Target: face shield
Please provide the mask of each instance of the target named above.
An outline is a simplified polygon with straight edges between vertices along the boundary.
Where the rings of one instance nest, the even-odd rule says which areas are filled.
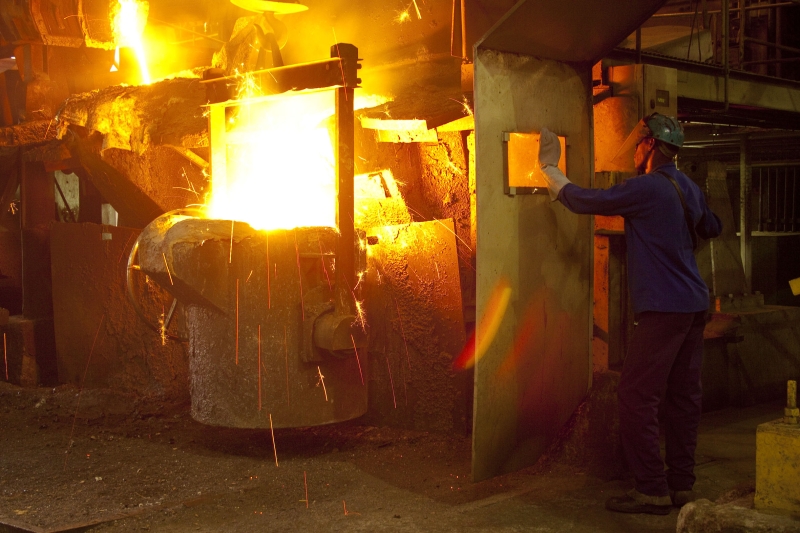
[[[636,172],[634,161],[634,154],[639,143],[644,139],[651,136],[651,130],[647,125],[645,120],[642,120],[637,123],[614,157],[611,162],[619,171],[626,172]]]

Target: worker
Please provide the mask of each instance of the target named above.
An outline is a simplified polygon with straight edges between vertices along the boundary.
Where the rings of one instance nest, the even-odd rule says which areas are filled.
[[[669,514],[672,506],[680,506],[693,499],[695,452],[702,400],[701,378],[703,334],[709,302],[709,290],[699,272],[693,252],[698,236],[707,239],[719,236],[722,229],[721,221],[708,207],[701,189],[676,167],[674,160],[684,141],[683,129],[675,118],[655,113],[639,121],[620,152],[632,154],[637,175],[607,189],[586,189],[571,183],[558,167],[561,149],[557,136],[546,129],[541,130],[539,164],[547,181],[551,199],[557,200],[574,213],[624,217],[630,292],[634,314],[634,328],[618,387],[620,434],[624,456],[635,478],[635,487],[623,497],[611,497],[606,503],[607,510],[628,513]],[[665,461],[660,457],[658,409],[662,402],[665,427]]]

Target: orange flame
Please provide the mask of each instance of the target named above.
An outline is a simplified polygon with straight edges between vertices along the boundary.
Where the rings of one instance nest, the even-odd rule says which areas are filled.
[[[142,37],[146,24],[150,5],[144,0],[117,0],[117,4],[111,8],[111,14],[114,39],[118,47],[127,47],[132,49],[139,65],[143,84],[150,84],[151,80],[147,64]]]

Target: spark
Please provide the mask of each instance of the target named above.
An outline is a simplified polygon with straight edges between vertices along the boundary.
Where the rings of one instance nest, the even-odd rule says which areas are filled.
[[[320,367],[318,365],[318,372],[319,378],[318,385],[316,386],[322,385],[325,397],[325,401],[328,402],[327,390],[326,389],[324,381],[324,376],[322,375]]]
[[[55,119],[51,119],[51,120],[49,123],[45,133],[44,140],[46,141],[52,124]]]
[[[233,263],[232,262],[232,251],[233,239],[234,227],[235,221],[232,220],[231,228],[230,245],[229,260],[229,264]]]
[[[335,28],[332,27],[334,38],[334,42],[336,43],[337,53],[340,59],[339,62],[343,84],[345,89],[347,88],[347,82],[343,68],[343,63],[340,52],[338,38],[336,37]],[[348,96],[347,91],[344,92],[345,100],[348,100]]]
[[[460,237],[454,231],[449,228],[438,219],[432,219],[441,225],[451,233],[468,249],[472,252],[472,248]],[[418,211],[410,207],[407,208],[420,216],[424,218],[424,216]]]
[[[473,116],[474,112],[472,110],[466,97],[465,97],[461,100],[457,100],[449,97],[447,98],[461,105],[464,109],[465,115],[468,116]]]
[[[170,271],[165,254],[166,253],[162,252],[162,255],[164,262],[170,281],[171,285],[174,285],[172,277]]]
[[[358,289],[364,278],[365,272],[366,271],[362,271],[357,273],[357,282],[354,290],[358,290]]]
[[[356,299],[353,293],[354,297],[355,305],[356,309],[357,321],[361,327],[366,334],[366,327],[365,314],[362,302]]]
[[[394,407],[395,409],[397,408],[396,399],[393,382],[393,379],[391,370],[388,358],[386,358],[387,366],[388,371],[390,379],[392,394]]]
[[[268,309],[271,309],[271,297],[270,276],[270,272],[269,249],[269,234],[267,234],[267,269],[266,267],[267,275],[268,299]]]
[[[361,513],[349,511],[347,510],[345,500],[342,500],[344,512],[344,515],[347,516],[351,514],[357,515]]]
[[[159,318],[159,332],[162,344],[162,346],[165,346],[167,337],[166,334],[166,316],[164,306],[162,306],[162,312]]]
[[[408,348],[405,334],[401,316],[399,306],[397,299],[393,296],[393,297],[398,315],[398,321],[400,325],[402,337],[403,337],[407,357],[407,361],[409,372],[411,369],[410,360],[410,356]]]
[[[97,339],[105,317],[105,314],[103,314],[94,338],[87,361],[83,377],[81,381],[76,404],[76,409],[73,417],[73,421],[67,448],[65,452],[64,470],[66,471],[67,464],[67,460],[69,456],[69,449],[71,448],[73,440],[75,426],[80,403],[81,396],[92,355],[96,344]],[[5,333],[4,335],[4,349],[5,347]]]
[[[291,405],[290,404],[290,395],[289,378],[288,355],[288,349],[287,330],[285,325],[284,327],[284,344],[285,352],[286,374],[286,380],[287,402],[287,406]]]
[[[408,9],[407,9],[400,12],[399,13],[395,19],[395,20],[398,24],[402,24],[406,22],[410,21],[410,15]]]
[[[262,402],[261,383],[262,379],[261,366],[261,326],[259,323],[258,328],[258,411],[262,411]],[[271,421],[271,414],[270,419]]]
[[[325,265],[324,256],[322,249],[321,243],[321,239],[318,237],[319,248],[320,250],[320,254],[323,270],[325,274],[329,286],[329,290],[332,290],[331,282]]]
[[[300,286],[301,308],[302,320],[305,321],[304,312],[304,300],[303,296],[302,275],[300,266],[299,255],[299,250],[297,240],[297,231],[295,230],[294,234],[296,253],[296,259],[298,270],[299,280]]]
[[[4,353],[5,369],[6,381],[9,381],[8,363],[7,358],[7,336],[5,332],[3,334],[3,347]]]
[[[120,263],[122,258],[125,254],[125,249],[126,251],[127,247],[134,235],[133,232],[128,238],[125,244],[122,249],[122,251],[118,259],[118,264]]]
[[[307,509],[309,506],[308,491],[307,482],[307,478],[306,471],[304,471],[304,484],[305,500],[300,500],[305,502]]]
[[[187,174],[184,168],[182,166],[183,176],[186,180],[188,185],[189,185],[189,189],[185,189],[195,194],[196,197],[199,201],[200,197],[199,194],[196,190],[193,184],[189,179]]]
[[[235,318],[235,326],[236,330],[235,341],[235,364],[238,365],[239,341],[239,280],[237,277],[236,282],[236,295]]]
[[[418,5],[416,1],[417,0],[412,0],[413,5],[416,11],[417,16],[420,21],[422,18]]]
[[[247,278],[245,283],[248,283],[249,282],[251,277],[253,273],[253,270],[251,270]]]
[[[271,413],[269,414],[270,428],[273,446],[274,455],[276,467],[280,467],[278,462],[276,445],[274,433],[273,423]]]
[[[364,380],[363,375],[362,368],[360,364],[360,360],[357,349],[355,341],[353,336],[351,333],[351,340],[352,340],[355,353],[358,365],[361,381],[362,385],[364,385]]]
[[[437,278],[440,279],[441,279],[441,276],[438,267],[438,263],[434,262],[435,267],[437,274]]]

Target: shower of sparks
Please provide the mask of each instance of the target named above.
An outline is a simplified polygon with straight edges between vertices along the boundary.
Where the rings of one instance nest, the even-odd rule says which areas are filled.
[[[328,402],[328,397],[323,375],[322,375],[320,367],[318,365],[318,372],[319,378],[318,385],[316,386],[322,385],[325,397],[325,401]]]
[[[323,270],[325,274],[329,286],[329,290],[332,290],[332,287],[329,275],[326,268],[325,263],[324,256],[321,244],[321,239],[318,238],[319,247],[320,251],[320,256],[322,264]]]
[[[239,280],[237,277],[236,282],[236,295],[235,318],[235,364],[238,365],[239,343]]]
[[[408,11],[408,9],[405,10],[399,13],[395,20],[398,24],[401,24],[410,21],[410,15]]]
[[[7,356],[7,337],[5,331],[3,334],[3,347],[4,355],[5,367],[5,371],[6,381],[9,381],[8,363]]]
[[[297,241],[297,233],[295,230],[294,235],[296,254],[296,259],[298,270],[300,289],[301,311],[302,320],[305,321],[304,310],[304,302],[302,280],[302,274],[300,265],[299,254],[299,249]]]
[[[170,280],[170,285],[174,285],[172,276],[171,275],[168,263],[164,252],[162,252],[162,255],[167,272]]]
[[[307,475],[305,470],[304,473],[304,487],[305,499],[300,501],[304,501],[307,509],[309,506],[308,492],[307,481]]]
[[[351,333],[351,340],[353,343],[353,345],[356,357],[360,375],[360,377],[362,385],[364,385],[364,381],[362,369],[355,341],[353,336]]]
[[[97,339],[105,317],[105,314],[103,314],[94,338],[87,361],[83,376],[77,396],[76,409],[73,417],[73,421],[68,442],[67,450],[65,452],[64,470],[66,471],[67,466],[67,462],[69,455],[69,451],[72,446],[75,426],[80,403],[81,396],[91,359],[93,354]],[[4,349],[5,347],[5,333],[4,335]]]
[[[357,273],[357,282],[354,290],[356,290],[357,291],[364,278],[365,272],[366,271],[362,271]]]
[[[270,428],[273,446],[274,455],[276,467],[279,467],[275,438],[274,433],[273,423],[271,413],[269,414]]]
[[[285,354],[286,376],[286,382],[287,402],[287,406],[291,405],[290,404],[290,394],[289,377],[288,354],[288,348],[287,329],[284,325],[284,342]]]
[[[261,383],[262,379],[261,364],[261,325],[259,324],[257,329],[258,333],[258,390],[258,411],[262,411],[262,400]],[[271,414],[270,419],[271,421]]]
[[[253,270],[251,270],[247,278],[245,283],[248,283],[249,282],[251,277],[253,273]]]
[[[355,298],[355,293],[351,291],[353,295],[356,309],[356,314],[357,320],[356,320],[364,332],[366,333],[366,325],[365,314],[362,302]]]
[[[465,115],[468,116],[473,116],[474,112],[472,110],[466,97],[465,96],[462,100],[458,100],[451,98],[447,98],[461,105],[464,109]]]
[[[122,248],[122,251],[118,259],[118,264],[120,264],[122,258],[125,254],[125,252],[130,241],[133,238],[134,234],[130,234],[125,244]]]
[[[422,18],[418,5],[416,0],[412,0],[412,2],[416,12],[416,14],[419,20],[423,19]]]
[[[233,263],[232,262],[232,255],[233,237],[235,221],[232,220],[231,228],[230,243],[229,260],[229,264]]]
[[[390,379],[391,388],[393,400],[394,407],[396,410],[397,406],[395,392],[393,383],[393,379],[389,361],[387,357],[386,359],[388,372]]]
[[[267,233],[267,269],[266,267],[267,275],[268,301],[268,309],[271,309],[271,297],[270,276],[270,272],[269,249],[269,236]]]
[[[401,333],[404,343],[406,353],[407,357],[407,361],[409,372],[411,369],[410,360],[410,356],[408,348],[400,311],[399,306],[396,297],[393,297],[398,315],[398,321],[401,329]]]

